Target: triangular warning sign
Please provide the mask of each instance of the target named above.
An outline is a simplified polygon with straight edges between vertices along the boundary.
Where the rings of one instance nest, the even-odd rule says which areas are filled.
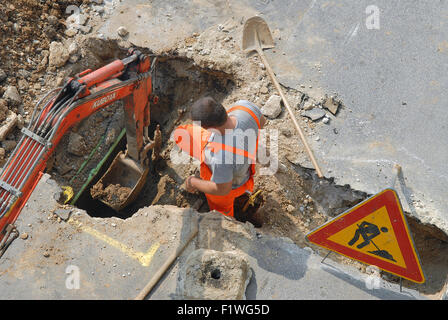
[[[398,197],[395,191],[391,189],[387,189],[368,199],[307,234],[308,241],[330,250],[370,265],[374,265],[381,269],[412,281],[419,283],[425,282],[425,280],[416,250]]]

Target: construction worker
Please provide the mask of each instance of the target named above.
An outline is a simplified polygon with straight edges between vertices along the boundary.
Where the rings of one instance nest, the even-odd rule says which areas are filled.
[[[223,106],[211,97],[204,97],[195,102],[191,109],[191,118],[195,124],[178,127],[174,133],[174,138],[177,144],[183,151],[200,160],[200,177],[194,176],[188,177],[185,182],[186,190],[191,193],[198,191],[203,192],[207,199],[210,210],[216,210],[229,217],[234,217],[234,200],[246,192],[253,193],[255,166],[259,131],[265,124],[265,119],[256,105],[246,100],[240,100],[227,111]],[[254,217],[245,217],[244,221],[250,221],[256,226],[261,226],[261,219]]]

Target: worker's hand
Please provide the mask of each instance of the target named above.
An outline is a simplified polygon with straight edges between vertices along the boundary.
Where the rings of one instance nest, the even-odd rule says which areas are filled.
[[[192,186],[191,181],[193,178],[197,178],[195,176],[191,176],[187,178],[185,182],[185,187],[187,192],[194,193],[198,191],[195,187]]]

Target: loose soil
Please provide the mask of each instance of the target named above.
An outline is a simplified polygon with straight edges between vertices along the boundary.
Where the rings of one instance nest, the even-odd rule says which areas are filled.
[[[96,183],[90,190],[91,195],[93,199],[99,199],[113,206],[119,207],[125,203],[128,197],[132,191],[132,189],[128,187],[124,187],[118,184],[109,184],[108,186],[104,187],[102,183]]]

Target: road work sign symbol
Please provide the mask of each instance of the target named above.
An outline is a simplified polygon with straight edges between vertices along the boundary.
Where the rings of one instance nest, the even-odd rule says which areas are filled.
[[[312,231],[306,236],[309,241],[327,249],[379,268],[417,283],[423,283],[425,280],[416,250],[398,197],[395,191],[391,189],[387,189],[368,199]]]

